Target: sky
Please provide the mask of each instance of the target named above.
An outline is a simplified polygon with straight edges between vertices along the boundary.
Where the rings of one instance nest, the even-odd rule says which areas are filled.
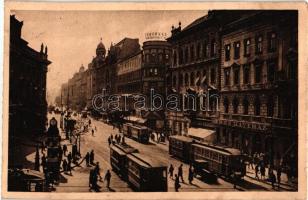
[[[22,30],[22,38],[29,42],[29,46],[39,52],[41,43],[48,46],[48,59],[53,63],[48,66],[47,81],[47,87],[48,101],[53,100],[60,91],[61,84],[67,82],[79,69],[82,64],[87,68],[88,63],[90,63],[95,53],[96,48],[101,39],[107,50],[110,46],[111,42],[114,44],[120,41],[125,37],[134,38],[139,38],[140,46],[145,40],[145,33],[152,32],[161,32],[166,33],[169,38],[172,24],[177,27],[180,20],[183,28],[191,23],[196,19],[207,14],[207,11],[22,11],[18,10],[11,13],[15,15],[17,19],[24,22]]]

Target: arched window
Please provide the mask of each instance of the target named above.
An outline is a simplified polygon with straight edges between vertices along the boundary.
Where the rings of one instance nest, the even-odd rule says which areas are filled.
[[[179,86],[182,86],[183,84],[183,75],[181,73],[179,76]]]
[[[255,114],[256,116],[260,115],[260,107],[261,105],[260,100],[258,95],[257,97],[256,95],[254,104],[255,108]]]
[[[196,79],[197,77],[198,81],[196,83],[197,86],[200,86],[201,80],[201,74],[199,70],[197,73]]]
[[[244,115],[248,115],[249,109],[249,102],[247,98],[248,97],[244,97],[243,102],[243,113]]]
[[[229,101],[227,97],[225,97],[224,100],[224,113],[228,113],[229,111]]]
[[[233,108],[233,113],[236,114],[238,113],[238,107],[239,103],[237,98],[235,96],[232,102]]]
[[[194,86],[195,83],[193,82],[195,81],[194,72],[191,72],[190,79],[190,85],[193,86]]]
[[[173,76],[173,87],[176,87],[176,76]]]
[[[185,75],[185,85],[188,86],[189,82],[189,77],[187,73]]]

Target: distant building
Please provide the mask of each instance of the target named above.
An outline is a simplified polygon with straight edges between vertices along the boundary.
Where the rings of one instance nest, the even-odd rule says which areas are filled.
[[[298,99],[297,88],[297,72],[298,68],[297,61],[297,13],[293,11],[258,11],[245,16],[223,27],[222,32],[221,80],[220,103],[219,131],[217,135],[217,141],[221,144],[241,149],[242,152],[250,155],[256,152],[260,153],[265,153],[269,159],[273,159],[277,166],[282,159],[286,160],[297,155],[297,103]],[[293,160],[295,164],[298,161]]]
[[[21,38],[21,33],[23,22],[17,20],[13,14],[10,18],[10,40],[9,75],[9,159],[9,165],[15,165],[17,161],[15,159],[23,155],[23,150],[18,147],[19,146],[17,141],[22,141],[22,138],[36,137],[36,136],[44,133],[47,120],[46,84],[47,66],[52,63],[48,59],[48,50],[46,46],[41,45],[40,52],[36,51],[28,46],[28,42]]]

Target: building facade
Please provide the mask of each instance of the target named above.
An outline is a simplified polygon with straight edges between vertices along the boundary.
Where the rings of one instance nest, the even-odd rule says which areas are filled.
[[[268,158],[278,165],[280,161],[290,159],[297,154],[297,70],[297,16],[296,12],[264,11],[266,12],[254,12],[244,17],[225,26],[222,31],[221,69],[220,112],[220,116],[218,121],[219,131],[217,134],[217,141],[221,144],[241,149],[243,153],[251,155],[257,152],[267,154]]]
[[[21,38],[21,34],[23,22],[17,20],[13,14],[10,18],[10,45],[9,68],[9,153],[14,155],[9,155],[9,158],[15,158],[14,153],[19,154],[23,154],[17,150],[19,150],[17,141],[21,138],[34,137],[44,133],[47,120],[46,82],[47,66],[52,63],[48,59],[48,48],[42,44],[39,52],[28,46],[28,42]],[[9,159],[9,165],[13,165],[15,164],[13,160]]]

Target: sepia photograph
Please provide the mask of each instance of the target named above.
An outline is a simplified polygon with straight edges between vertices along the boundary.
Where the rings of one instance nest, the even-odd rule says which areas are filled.
[[[186,9],[73,10],[10,9],[6,18],[8,43],[7,82],[7,136],[3,139],[8,145],[2,150],[7,156],[3,170],[7,192],[82,193],[121,193],[124,198],[128,194],[144,192],[167,193],[198,192],[241,192],[295,193],[299,191],[299,88],[299,9],[232,9],[213,9],[209,6],[204,9]]]

